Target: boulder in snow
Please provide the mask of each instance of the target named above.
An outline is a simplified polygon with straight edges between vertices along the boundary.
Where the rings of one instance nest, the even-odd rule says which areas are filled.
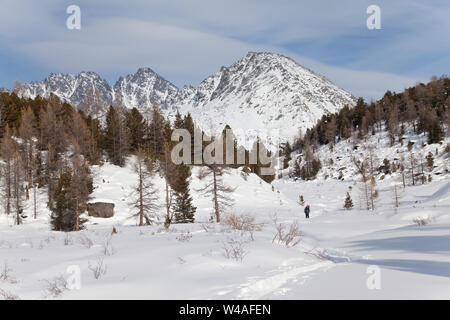
[[[88,214],[89,216],[105,218],[109,218],[113,216],[114,214],[114,209],[115,205],[112,203],[101,202],[97,202],[95,203],[89,203],[88,206]]]

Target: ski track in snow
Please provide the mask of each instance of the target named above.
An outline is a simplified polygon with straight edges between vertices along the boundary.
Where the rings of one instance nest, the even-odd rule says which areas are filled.
[[[298,278],[302,274],[310,273],[319,269],[328,267],[332,267],[334,263],[330,261],[323,261],[315,264],[299,267],[295,267],[287,271],[282,272],[272,276],[254,281],[242,287],[237,297],[238,299],[255,300],[263,298],[268,295],[280,289],[284,284],[290,280]]]

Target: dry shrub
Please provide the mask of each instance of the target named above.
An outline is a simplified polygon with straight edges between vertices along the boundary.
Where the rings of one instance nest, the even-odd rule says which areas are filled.
[[[93,242],[87,235],[83,234],[79,236],[79,242],[84,246],[88,248],[91,248],[94,244]]]
[[[191,235],[190,231],[185,231],[187,232],[182,232],[178,237],[177,235],[176,239],[181,242],[187,242],[191,240],[192,236],[192,233]]]
[[[215,230],[215,226],[212,224],[203,224],[201,225],[204,231],[207,232],[213,231]]]
[[[419,227],[424,226],[430,223],[431,222],[431,218],[429,217],[417,217],[413,219],[413,222],[419,226]]]
[[[60,275],[50,280],[43,280],[47,283],[44,289],[44,297],[57,297],[61,295],[66,291],[70,289],[69,288],[67,281],[64,276]]]
[[[92,264],[90,263],[92,262],[88,262],[88,268],[92,271],[95,278],[95,279],[99,279],[101,276],[106,274],[107,268],[106,264],[104,264],[104,259],[102,256],[98,256],[96,262]]]
[[[20,300],[20,297],[10,292],[4,290],[0,288],[0,296],[5,300]]]
[[[229,213],[223,217],[222,223],[232,228],[232,229],[244,232],[249,232],[252,241],[254,239],[253,235],[255,231],[260,231],[264,225],[263,223],[255,223],[255,217],[249,214],[241,214],[239,215],[235,213]]]
[[[115,252],[114,248],[111,241],[112,239],[112,235],[110,234],[108,234],[105,238],[103,245],[103,255],[106,256],[110,256],[114,254]]]
[[[248,253],[245,248],[245,241],[239,240],[235,240],[230,238],[226,241],[228,242],[223,242],[224,255],[227,259],[231,259],[242,262],[243,259]]]
[[[64,238],[63,242],[65,246],[73,245],[73,241],[71,235],[70,236],[69,232],[65,232]]]
[[[301,232],[297,220],[288,225],[282,223],[278,223],[277,216],[273,216],[273,221],[275,226],[276,232],[272,240],[273,244],[276,240],[277,243],[285,245],[287,247],[293,247],[297,245],[301,240],[302,233]]]
[[[13,284],[17,283],[17,281],[13,276],[12,278],[11,272],[13,271],[9,266],[7,262],[4,262],[4,264],[2,268],[0,270],[0,281],[8,282],[9,283]]]

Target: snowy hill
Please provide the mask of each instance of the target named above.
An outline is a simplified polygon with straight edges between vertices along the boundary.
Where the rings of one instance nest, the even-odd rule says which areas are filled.
[[[447,147],[450,143],[450,137],[445,138],[442,143],[428,144],[428,138],[425,133],[419,134],[415,134],[411,126],[405,126],[405,134],[403,137],[403,144],[397,141],[391,146],[389,135],[384,126],[381,131],[376,131],[375,135],[368,134],[364,139],[358,139],[355,134],[351,138],[337,142],[333,147],[326,145],[320,146],[316,154],[322,163],[322,168],[316,177],[321,181],[326,181],[329,179],[339,179],[351,181],[359,180],[360,176],[353,162],[352,158],[361,159],[368,154],[370,148],[372,148],[374,155],[374,164],[377,169],[377,179],[385,179],[383,178],[402,180],[399,170],[391,174],[385,174],[379,169],[383,166],[383,162],[386,158],[391,164],[399,165],[402,158],[405,169],[406,182],[410,183],[411,178],[409,173],[411,153],[413,155],[415,163],[414,170],[418,182],[423,165],[427,180],[430,175],[432,180],[444,180],[450,178],[450,158],[447,152]],[[433,157],[434,164],[432,169],[427,168],[426,157],[430,152]],[[408,142],[412,142],[411,152],[408,150]],[[282,172],[288,176],[291,168]],[[294,154],[294,159],[298,156]],[[293,159],[290,164],[293,165]]]
[[[104,107],[112,103],[117,96],[127,108],[137,107],[143,114],[156,102],[171,120],[178,109],[183,114],[191,113],[195,122],[205,131],[220,130],[228,123],[234,131],[263,130],[262,134],[268,134],[267,130],[278,129],[284,140],[292,140],[294,136],[312,126],[326,113],[334,113],[346,105],[355,105],[355,99],[347,92],[339,88],[325,78],[299,65],[291,59],[279,54],[252,52],[229,67],[223,67],[215,74],[202,81],[197,88],[187,86],[180,90],[149,68],[141,68],[135,73],[119,79],[113,87],[94,72],[82,72],[78,75],[62,74],[52,74],[42,81],[23,85],[17,90],[20,96],[33,98],[37,96],[48,97],[50,93],[54,93],[62,99],[78,107],[83,103],[89,93],[97,93],[98,103]],[[242,143],[244,138],[237,134]]]

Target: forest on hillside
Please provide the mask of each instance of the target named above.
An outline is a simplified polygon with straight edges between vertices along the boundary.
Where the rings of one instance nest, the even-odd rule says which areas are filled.
[[[294,162],[292,175],[306,180],[314,179],[321,167],[321,160],[315,154],[320,145],[333,145],[342,140],[346,140],[353,136],[362,141],[370,135],[374,135],[385,128],[388,132],[391,145],[397,142],[403,144],[406,126],[410,124],[415,134],[426,134],[429,144],[440,143],[449,132],[450,126],[450,79],[445,75],[440,78],[432,77],[431,81],[426,84],[420,83],[399,93],[394,93],[387,91],[381,99],[377,101],[366,102],[360,97],[354,107],[346,106],[336,113],[324,115],[313,128],[308,129],[297,137],[292,144],[286,143],[281,148],[281,153],[284,157],[284,167],[287,168],[293,152],[303,155],[303,159]],[[450,147],[446,148],[450,153]]]
[[[135,170],[139,178],[133,203],[139,220],[139,225],[154,223],[155,195],[152,177],[156,174],[163,176],[166,182],[165,219],[166,228],[172,223],[193,222],[196,208],[192,205],[189,182],[191,175],[191,166],[184,164],[174,164],[170,155],[172,148],[177,142],[171,139],[173,129],[186,129],[193,138],[196,127],[190,114],[183,116],[178,112],[173,125],[164,117],[156,104],[145,118],[136,108],[128,110],[119,102],[109,107],[101,120],[76,109],[52,94],[47,100],[38,96],[34,99],[19,98],[15,93],[1,92],[0,97],[1,122],[0,127],[0,175],[4,214],[14,215],[16,224],[21,224],[23,219],[30,218],[23,215],[23,200],[34,200],[34,219],[37,214],[36,194],[38,189],[46,190],[48,199],[47,206],[52,211],[51,222],[54,230],[69,231],[81,230],[85,221],[81,215],[87,208],[93,188],[91,166],[100,165],[106,161],[118,166],[124,166],[129,156],[133,155],[136,159]],[[209,191],[213,195],[214,219],[220,222],[220,215],[226,194],[232,190],[220,182],[226,168],[243,166],[235,164],[228,165],[200,163],[196,164],[205,168],[204,175],[213,177],[213,182]],[[263,166],[258,159],[256,163],[249,162],[249,151],[245,150],[245,158],[244,171],[258,174]],[[274,176],[262,176],[266,181],[270,181]],[[238,147],[236,142],[232,148],[237,152]],[[188,158],[194,158],[193,152]],[[204,142],[202,149],[207,146]]]

